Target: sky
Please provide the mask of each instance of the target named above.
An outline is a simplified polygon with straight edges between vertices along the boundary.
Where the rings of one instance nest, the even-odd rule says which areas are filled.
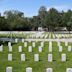
[[[38,14],[38,11],[41,6],[43,6],[47,7],[47,11],[48,10],[53,7],[54,8],[55,8],[59,11],[63,11],[61,10],[68,11],[66,10],[71,9],[72,11],[72,0],[0,0],[0,12],[3,14],[4,11],[9,10],[20,10],[18,11],[24,12],[24,16],[27,17],[31,17]]]

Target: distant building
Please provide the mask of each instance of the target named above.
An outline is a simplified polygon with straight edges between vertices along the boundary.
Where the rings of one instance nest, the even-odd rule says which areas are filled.
[[[43,31],[43,28],[42,27],[38,27],[38,31]]]
[[[48,28],[38,27],[38,31],[48,31]]]
[[[56,26],[55,31],[67,31],[67,28],[65,27],[57,27]]]

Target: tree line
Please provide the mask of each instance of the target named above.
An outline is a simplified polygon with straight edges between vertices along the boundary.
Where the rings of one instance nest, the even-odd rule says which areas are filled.
[[[13,10],[5,11],[3,14],[3,16],[0,15],[0,31],[26,31],[37,30],[38,28],[39,27],[48,28],[49,31],[53,31],[58,29],[60,27],[66,27],[68,31],[72,30],[72,11],[70,10],[66,11],[68,12],[61,11],[61,12],[54,8],[50,8],[47,12],[47,8],[45,6],[41,6],[38,12],[38,15],[36,16],[30,17],[32,18],[26,17],[25,17],[23,12],[17,10]]]

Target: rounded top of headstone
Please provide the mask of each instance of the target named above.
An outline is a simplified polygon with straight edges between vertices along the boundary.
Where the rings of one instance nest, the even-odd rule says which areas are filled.
[[[26,69],[33,69],[31,67],[27,67]]]
[[[8,69],[12,69],[12,67],[7,67]]]

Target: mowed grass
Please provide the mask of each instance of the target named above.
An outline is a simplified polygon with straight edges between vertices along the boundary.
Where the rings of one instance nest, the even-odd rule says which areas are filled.
[[[13,47],[13,51],[11,52],[8,51],[8,46],[6,45],[5,44],[3,52],[0,52],[0,72],[6,72],[6,67],[13,67],[13,72],[26,72],[26,68],[28,67],[32,67],[33,71],[34,72],[46,72],[46,68],[53,68],[53,72],[66,72],[66,68],[72,67],[72,52],[68,52],[67,50],[68,46],[67,48],[64,43],[63,41],[61,44],[63,47],[63,52],[60,53],[58,50],[57,42],[52,42],[53,44],[52,48],[53,46],[53,52],[49,52],[48,50],[49,42],[45,42],[44,44],[43,51],[42,53],[39,53],[38,48],[39,45],[40,47],[40,42],[36,42],[36,46],[37,47],[33,48],[33,52],[29,53],[28,51],[28,47],[25,48],[24,45],[24,43],[21,43],[20,41],[20,43],[12,45]],[[67,55],[67,61],[65,62],[61,62],[61,55],[62,53],[66,53]],[[39,62],[35,62],[34,59],[34,54],[39,54],[40,60]],[[48,54],[52,54],[51,53],[53,54],[53,62],[48,62]],[[21,61],[21,57],[20,57],[23,52],[25,55],[26,53],[26,61]],[[13,60],[12,61],[8,61],[8,55],[10,52],[13,56]],[[18,52],[18,46],[23,46],[23,50],[22,53],[21,53]],[[28,43],[28,46],[31,46],[32,44],[33,43]],[[70,43],[68,44],[72,46],[72,43]]]

